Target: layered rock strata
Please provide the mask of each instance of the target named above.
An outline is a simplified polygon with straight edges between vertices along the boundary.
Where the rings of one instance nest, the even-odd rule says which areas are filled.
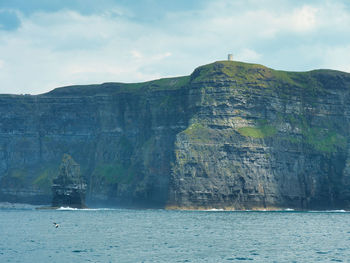
[[[82,208],[86,208],[85,204],[86,184],[81,176],[80,171],[80,166],[74,161],[70,155],[64,154],[60,167],[58,176],[53,179],[52,190],[52,207],[63,207]]]
[[[331,70],[318,70],[307,72],[289,72],[277,71],[258,65],[227,61],[221,61],[197,68],[190,76],[134,84],[108,83],[98,85],[63,87],[43,95],[31,96],[0,95],[0,200],[7,201],[42,203],[51,199],[50,188],[53,174],[57,174],[61,156],[68,152],[81,166],[82,173],[87,182],[87,200],[90,204],[141,207],[251,209],[287,208],[306,209],[350,209],[350,170],[349,152],[350,74]]]

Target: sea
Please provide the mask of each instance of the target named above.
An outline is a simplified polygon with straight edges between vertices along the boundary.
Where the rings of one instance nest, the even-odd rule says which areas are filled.
[[[308,262],[350,262],[350,213],[345,211],[301,212],[291,210],[283,211],[223,211],[219,210],[199,211],[136,210],[128,209],[86,209],[82,210],[62,207],[56,210],[37,210],[33,205],[0,205],[0,262],[140,262]],[[59,224],[57,229],[53,223]]]

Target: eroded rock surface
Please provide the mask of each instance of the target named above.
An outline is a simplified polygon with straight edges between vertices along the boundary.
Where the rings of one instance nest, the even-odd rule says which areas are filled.
[[[227,61],[221,61],[197,68],[190,76],[134,84],[110,83],[99,85],[75,86],[56,89],[49,93],[36,96],[0,95],[0,201],[43,203],[51,200],[52,174],[56,174],[63,154],[68,152],[81,166],[82,173],[87,181],[87,201],[92,204],[147,207],[249,209],[260,208],[335,209],[350,209],[350,149],[349,145],[350,95],[350,74],[331,70],[319,70],[299,73],[278,71],[258,65]]]
[[[80,173],[80,166],[74,161],[70,155],[64,154],[59,170],[58,176],[53,180],[52,189],[53,194],[52,205],[54,207],[63,207],[84,208],[85,206],[86,183],[84,181]]]

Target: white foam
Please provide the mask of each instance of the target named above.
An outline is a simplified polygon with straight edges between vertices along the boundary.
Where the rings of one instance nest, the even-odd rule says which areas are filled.
[[[313,211],[308,211],[306,212],[315,213],[349,213],[350,211],[342,210],[325,210],[315,211],[311,210]]]
[[[80,210],[78,208],[66,207],[61,207],[56,209],[57,210],[69,210],[67,211],[76,210]]]
[[[65,211],[101,211],[112,210],[116,210],[118,209],[110,208],[80,208],[64,207],[59,207],[61,208],[57,208],[56,210]]]

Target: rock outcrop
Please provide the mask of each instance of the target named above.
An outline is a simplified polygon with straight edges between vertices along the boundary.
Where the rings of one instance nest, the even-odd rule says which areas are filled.
[[[331,70],[318,70],[307,72],[290,72],[278,71],[259,65],[227,61],[221,61],[197,68],[190,76],[134,84],[108,83],[97,85],[63,87],[38,96],[0,95],[0,201],[43,203],[50,202],[52,174],[57,174],[61,156],[68,152],[81,166],[82,173],[87,182],[87,204],[141,207],[248,209],[261,208],[332,209],[350,209],[350,147],[349,143],[350,97],[350,74]]]
[[[85,204],[86,184],[83,179],[80,173],[80,166],[74,161],[70,155],[64,154],[60,167],[58,176],[53,180],[52,189],[52,196],[53,194],[52,203],[52,207],[63,207],[82,208],[86,208]]]

